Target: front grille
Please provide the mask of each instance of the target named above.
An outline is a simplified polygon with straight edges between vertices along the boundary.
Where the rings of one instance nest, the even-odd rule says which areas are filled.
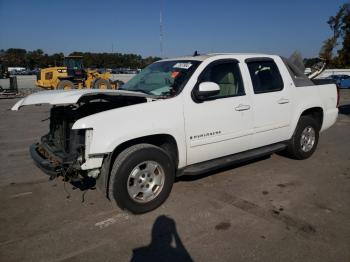
[[[51,109],[50,124],[50,131],[48,135],[46,140],[49,145],[53,148],[55,148],[55,154],[62,155],[62,158],[68,161],[75,159],[77,155],[85,145],[85,130],[71,130],[74,123],[79,117],[76,111],[71,107],[58,106]]]

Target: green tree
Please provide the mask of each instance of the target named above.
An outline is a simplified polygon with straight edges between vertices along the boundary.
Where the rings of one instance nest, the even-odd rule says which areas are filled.
[[[339,67],[350,68],[350,4],[346,3],[341,6],[335,16],[331,16],[327,22],[331,29],[333,34],[329,39],[325,40],[320,52],[320,56],[328,61],[330,67]],[[338,49],[337,56],[334,57],[333,54],[334,49],[339,45],[339,41],[341,43],[341,47]]]
[[[13,48],[9,48],[11,49],[7,49],[5,53],[5,59],[7,62],[7,66],[16,66],[25,67],[26,65],[26,53],[27,53],[25,49]]]
[[[64,57],[64,53],[57,53],[50,55],[46,54],[43,50],[39,49],[32,51],[28,51],[24,49],[12,48],[6,50],[0,49],[0,63],[6,66],[17,66],[26,67],[31,69],[36,68],[43,68],[51,66],[62,66]],[[74,52],[69,55],[75,55],[83,57],[84,66],[88,68],[121,68],[119,67],[128,68],[142,68],[160,59],[161,58],[153,57],[142,58],[142,56],[135,54],[107,53]]]
[[[38,67],[42,67],[45,65],[41,62],[43,61],[43,57],[44,53],[43,50],[39,49],[32,51],[28,51],[26,55],[26,66],[30,68],[31,69]]]

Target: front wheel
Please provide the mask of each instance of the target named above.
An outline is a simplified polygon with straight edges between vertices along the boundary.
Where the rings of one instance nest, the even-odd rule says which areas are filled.
[[[114,162],[110,177],[109,186],[109,198],[115,201],[119,207],[130,211],[133,213],[144,213],[152,210],[160,206],[169,196],[174,180],[175,174],[175,170],[173,162],[167,152],[160,148],[149,144],[138,144],[128,148],[118,155]]]
[[[287,149],[289,155],[293,158],[302,160],[308,158],[313,154],[316,149],[318,143],[319,135],[319,126],[315,119],[309,116],[302,116],[299,121],[296,129]]]

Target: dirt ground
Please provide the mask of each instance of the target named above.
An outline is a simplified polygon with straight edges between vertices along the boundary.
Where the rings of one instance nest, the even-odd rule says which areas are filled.
[[[318,149],[310,159],[302,161],[292,160],[275,154],[269,157],[201,176],[183,178],[176,183],[167,202],[151,213],[135,216],[117,209],[97,190],[82,191],[59,179],[51,181],[32,163],[27,148],[47,131],[49,106],[36,106],[13,112],[7,110],[17,100],[0,100],[0,199],[0,261],[152,261],[236,261],[350,261],[350,90],[341,92],[342,103],[338,120],[333,127],[321,134]]]
[[[18,89],[22,90],[23,89],[34,89],[43,90],[40,88],[36,87],[36,76],[34,75],[18,75],[17,77],[16,75],[17,81]],[[129,81],[134,75],[135,74],[111,74],[110,78],[112,81],[119,80],[125,82]],[[5,89],[11,88],[10,87],[10,81],[7,77],[7,79],[0,79],[0,86]]]

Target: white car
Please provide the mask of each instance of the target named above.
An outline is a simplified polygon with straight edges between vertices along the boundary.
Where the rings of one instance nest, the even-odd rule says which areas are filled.
[[[37,165],[47,173],[54,176],[64,173],[71,176],[87,176],[96,178],[97,183],[109,199],[116,202],[120,207],[135,213],[142,213],[157,208],[167,199],[176,176],[199,173],[229,165],[236,162],[284,150],[293,158],[302,159],[310,157],[316,149],[320,132],[328,128],[335,123],[338,113],[337,105],[338,101],[336,85],[316,85],[301,72],[284,58],[275,55],[255,54],[210,54],[197,56],[162,60],[154,63],[147,67],[118,90],[94,90],[46,91],[32,94],[16,103],[12,109],[17,111],[21,106],[47,103],[53,105],[51,112],[49,133],[41,138],[40,142],[32,146],[30,152]]]

